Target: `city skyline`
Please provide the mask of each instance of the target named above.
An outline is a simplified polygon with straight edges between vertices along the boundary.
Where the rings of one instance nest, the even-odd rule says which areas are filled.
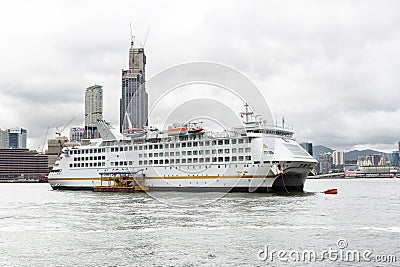
[[[148,59],[147,74],[150,78],[169,66],[192,61],[212,61],[230,66],[244,73],[260,88],[277,117],[284,115],[288,122],[294,124],[298,141],[305,141],[345,150],[369,148],[390,152],[396,150],[399,137],[400,97],[398,90],[399,78],[396,71],[400,56],[398,51],[400,22],[397,13],[400,3],[393,1],[378,2],[374,1],[330,2],[274,1],[256,2],[250,7],[243,5],[230,6],[228,2],[201,4],[186,4],[182,2],[175,6],[159,1],[157,10],[153,9],[154,3],[128,2],[117,5],[100,1],[95,7],[87,3],[54,3],[50,1],[38,1],[41,3],[6,3],[0,12],[0,21],[7,26],[4,30],[0,52],[3,60],[0,70],[0,129],[18,126],[29,131],[28,147],[34,149],[40,146],[48,127],[54,128],[77,116],[74,125],[83,125],[84,101],[83,88],[95,83],[104,84],[104,118],[117,127],[119,123],[119,102],[121,87],[121,69],[127,65],[126,53],[130,41],[129,22],[133,21],[133,32],[139,46],[145,42],[147,29],[151,28],[145,46]],[[131,12],[133,6],[141,12]],[[74,13],[74,20],[69,19]]]

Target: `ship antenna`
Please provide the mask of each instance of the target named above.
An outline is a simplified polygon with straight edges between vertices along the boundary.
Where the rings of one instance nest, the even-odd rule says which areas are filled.
[[[247,102],[245,103],[246,113],[246,125],[248,122],[248,108],[249,106]]]

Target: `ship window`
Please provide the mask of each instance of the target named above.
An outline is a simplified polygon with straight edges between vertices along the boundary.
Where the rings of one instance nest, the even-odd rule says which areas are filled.
[[[198,151],[193,151],[193,155],[198,155]]]
[[[115,166],[118,166],[119,165],[118,162],[115,162]]]
[[[149,157],[153,157],[153,153],[149,153]]]
[[[232,148],[232,153],[237,153],[237,148]]]
[[[144,165],[147,165],[148,161],[147,163],[147,160],[144,160]]]
[[[182,147],[186,147],[186,143],[182,143],[181,145]],[[179,144],[177,144],[177,147],[179,147]]]
[[[204,142],[199,142],[199,146],[204,146]]]
[[[260,161],[254,161],[254,164],[260,164]]]
[[[212,162],[216,162],[217,160],[216,156],[215,158],[214,156],[212,159]]]
[[[192,143],[190,142],[188,142],[187,145],[187,147],[192,147]]]
[[[153,149],[153,146],[151,145],[149,145],[149,150]]]
[[[223,162],[223,157],[218,157],[218,162]]]
[[[124,147],[124,151],[128,151],[128,147]]]
[[[174,152],[170,152],[170,156],[174,156]]]
[[[139,161],[139,165],[142,165],[142,161]]]
[[[123,151],[123,147],[121,147],[120,146],[119,151]]]
[[[102,166],[105,166],[105,162],[102,162]]]
[[[245,156],[245,160],[248,161],[252,160],[251,159],[251,156]]]
[[[146,154],[145,152],[143,155],[144,158],[147,158],[148,156],[147,152]]]
[[[129,151],[132,151],[132,146],[129,146]]]
[[[205,154],[207,155],[210,154],[210,150],[205,150]]]
[[[137,151],[137,146],[134,146],[134,151]]]
[[[111,150],[111,152],[114,152],[114,147],[112,147]]]
[[[232,144],[236,144],[237,142],[237,140],[236,139],[232,139]]]
[[[232,161],[237,161],[237,157],[236,156],[232,156]]]
[[[268,161],[263,161],[264,164],[268,164],[270,162]]]
[[[163,157],[163,152],[160,152],[159,155],[159,157]]]
[[[187,160],[188,163],[192,163],[192,158],[188,158],[188,162]]]
[[[274,152],[273,151],[269,151],[269,154],[274,154]]]
[[[243,161],[244,159],[244,157],[243,156],[239,156],[238,160],[239,158],[239,161]]]
[[[182,159],[182,163],[186,163],[186,159]]]
[[[218,149],[218,154],[222,154],[223,153],[223,149]]]
[[[96,162],[92,164],[94,165],[92,166],[97,167],[97,163]]]
[[[214,150],[213,148],[212,153],[212,154],[216,154],[217,153],[215,148]]]
[[[167,158],[165,161],[165,164],[169,164],[169,160]]]
[[[210,144],[209,140],[208,142],[207,140],[205,143],[206,146],[209,146]]]
[[[93,153],[93,150],[91,148],[89,153]]]
[[[176,159],[176,163],[179,164],[180,163],[180,159]],[[174,163],[174,159],[171,159],[171,163]]]
[[[169,144],[165,144],[165,149],[168,149],[169,148]]]
[[[198,158],[193,158],[193,163],[197,163],[198,162]]]
[[[225,140],[224,142],[225,144],[229,144],[229,140]]]
[[[169,156],[169,152],[165,152],[165,156],[168,157]],[[161,152],[160,154],[162,154]]]
[[[230,161],[230,157],[225,157],[225,162],[229,162]]]
[[[239,153],[243,153],[244,151],[244,149],[243,148],[239,148],[238,151]]]
[[[139,146],[139,150],[143,150],[143,146]]]
[[[251,152],[251,148],[247,147],[246,149],[245,147],[245,152]]]
[[[88,163],[85,163],[85,167],[88,167]]]
[[[141,154],[139,154],[139,158],[142,158],[143,155]]]
[[[176,156],[180,156],[180,152],[178,151],[176,152],[175,153]],[[171,153],[171,155],[172,155],[172,154]]]
[[[102,148],[102,152],[105,152],[105,148]]]
[[[154,145],[154,149],[158,149],[158,145]]]
[[[226,153],[230,153],[230,150],[229,149],[225,149],[224,153],[225,152]]]
[[[218,145],[223,145],[223,140],[218,140]]]
[[[197,147],[198,145],[198,143],[197,142],[193,142],[193,147]]]
[[[93,167],[93,163],[91,163],[90,162],[89,167]]]
[[[163,149],[163,145],[161,143],[159,146],[159,149]]]
[[[182,151],[181,153],[183,157],[184,156],[186,155],[186,151]]]
[[[154,153],[154,157],[158,157],[158,153]]]
[[[187,151],[187,155],[192,155],[192,151]]]
[[[238,139],[238,143],[241,144],[243,144],[243,139]]]
[[[151,160],[149,160],[149,165],[152,165],[153,163],[153,161]]]
[[[204,158],[200,158],[199,161],[201,163],[205,162],[204,161]]]

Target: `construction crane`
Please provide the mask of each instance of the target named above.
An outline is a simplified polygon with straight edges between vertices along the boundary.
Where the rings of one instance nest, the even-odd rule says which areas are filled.
[[[61,130],[56,127],[56,136],[57,134],[60,138],[62,132],[74,121],[75,117],[73,117]]]

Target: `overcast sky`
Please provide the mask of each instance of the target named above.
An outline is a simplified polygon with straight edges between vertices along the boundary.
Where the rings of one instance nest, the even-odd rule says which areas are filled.
[[[9,1],[2,3],[0,11],[0,128],[22,127],[28,130],[30,148],[35,149],[43,143],[47,127],[62,127],[75,116],[72,126],[82,126],[84,117],[84,88],[96,83],[104,86],[104,118],[118,126],[121,70],[127,66],[130,37],[128,22],[132,21],[137,44],[143,43],[148,27],[150,31],[145,47],[147,58],[147,79],[168,67],[185,62],[208,61],[224,64],[241,71],[251,79],[265,96],[274,114],[283,115],[295,128],[297,141],[308,141],[340,149],[369,148],[391,151],[396,149],[395,142],[400,139],[400,1],[369,0],[261,1],[44,1]],[[54,135],[54,128],[50,133],[50,137]]]

